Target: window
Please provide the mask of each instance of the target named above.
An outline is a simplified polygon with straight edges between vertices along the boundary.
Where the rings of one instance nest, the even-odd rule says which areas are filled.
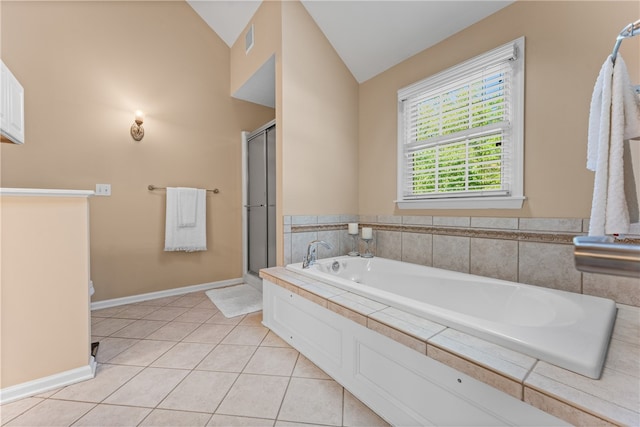
[[[399,112],[398,119],[398,208],[426,208],[521,208],[523,200],[523,176],[524,38],[520,38],[398,91]]]

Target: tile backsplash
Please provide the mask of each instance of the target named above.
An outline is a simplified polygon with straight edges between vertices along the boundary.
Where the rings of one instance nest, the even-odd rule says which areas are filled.
[[[347,233],[347,223],[356,222],[373,228],[372,252],[377,256],[418,264],[562,290],[610,298],[621,304],[640,306],[640,286],[639,279],[581,272],[575,269],[572,239],[575,235],[585,234],[588,229],[588,220],[577,218],[498,218],[474,217],[363,215],[330,215],[326,216],[284,216],[284,264],[301,262],[310,241],[320,238],[333,246],[331,250],[318,245],[318,258],[346,255],[352,248],[354,238]],[[355,242],[360,252],[364,252],[365,244],[358,236]]]

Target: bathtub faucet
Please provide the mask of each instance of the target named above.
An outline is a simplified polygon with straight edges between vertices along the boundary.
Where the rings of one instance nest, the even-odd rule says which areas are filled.
[[[304,269],[308,268],[316,262],[317,258],[316,252],[316,248],[315,244],[322,244],[326,248],[332,250],[332,246],[328,243],[322,240],[312,240],[308,245],[307,250],[307,254],[303,260],[303,267]]]

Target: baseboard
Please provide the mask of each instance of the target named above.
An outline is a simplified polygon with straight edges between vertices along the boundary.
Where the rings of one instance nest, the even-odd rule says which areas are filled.
[[[243,278],[235,278],[237,279],[232,279],[195,285],[148,293],[94,302],[91,303],[91,310],[96,310],[101,309],[134,303],[172,296],[181,295],[194,292],[229,286],[243,283]]]
[[[40,394],[52,390],[79,382],[95,378],[96,362],[92,356],[89,364],[84,366],[34,380],[1,389],[0,390],[0,405],[23,398]]]

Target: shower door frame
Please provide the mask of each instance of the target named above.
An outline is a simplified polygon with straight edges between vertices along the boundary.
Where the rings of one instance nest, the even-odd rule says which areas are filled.
[[[266,130],[277,124],[275,119],[255,130],[250,132],[245,131],[241,132],[242,146],[242,234],[243,241],[242,246],[243,268],[242,272],[244,282],[261,291],[262,291],[262,279],[250,273],[248,264],[249,258],[249,221],[247,209],[248,201],[248,181],[249,177],[248,162],[248,144],[250,137]]]

